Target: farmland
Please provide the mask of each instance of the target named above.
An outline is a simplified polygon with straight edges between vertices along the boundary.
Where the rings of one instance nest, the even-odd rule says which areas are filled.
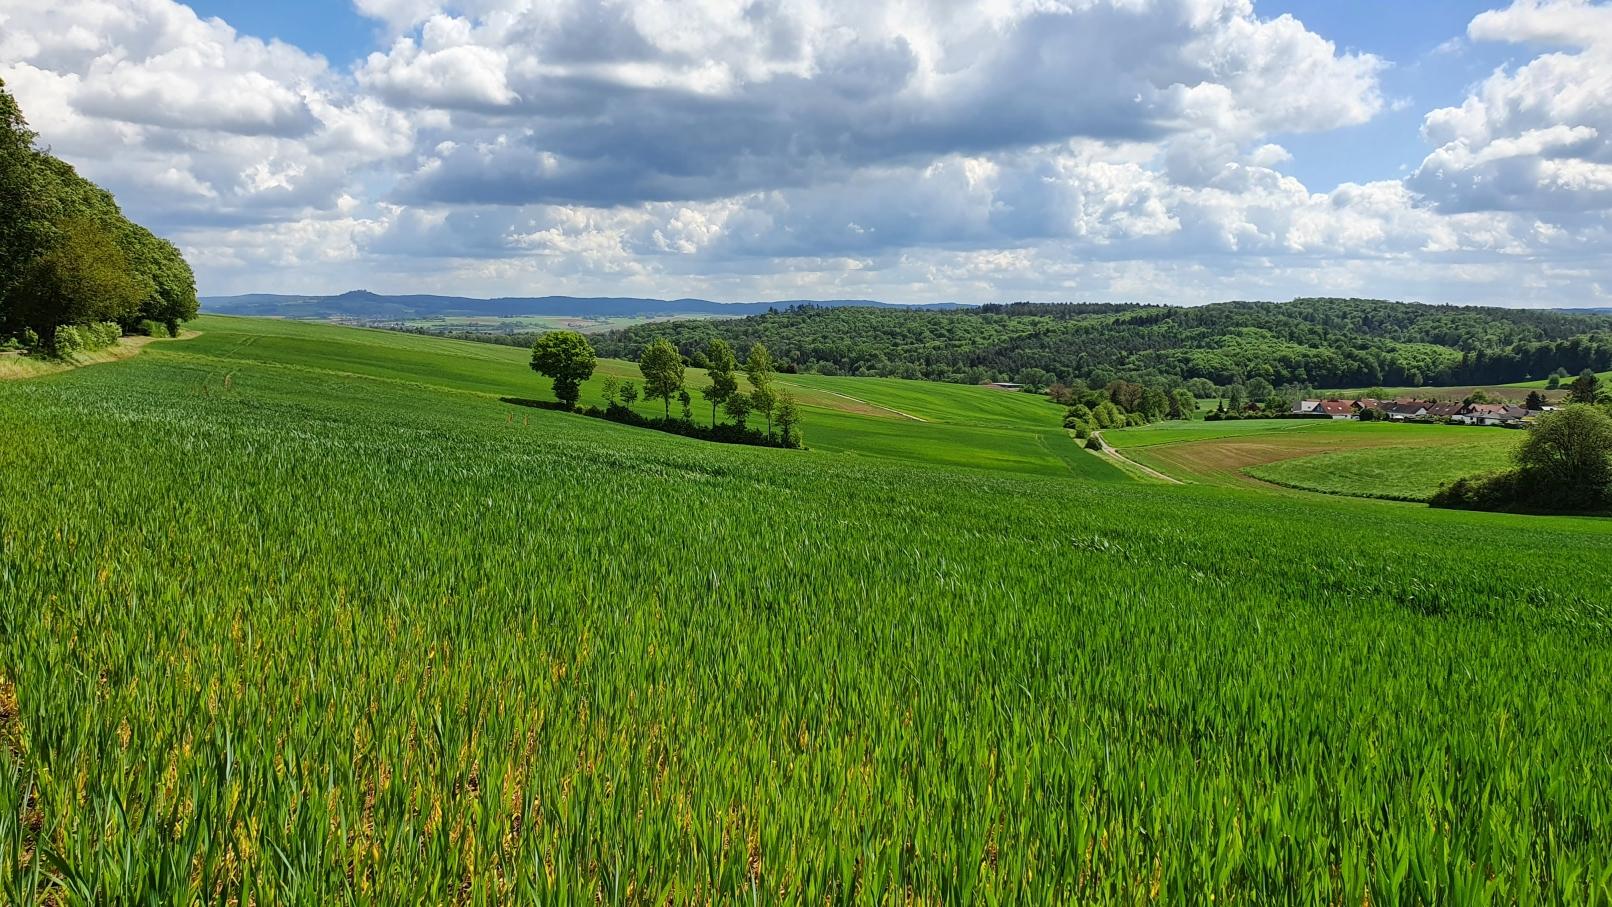
[[[1486,442],[1437,446],[1364,448],[1282,460],[1246,468],[1246,472],[1258,479],[1293,488],[1339,494],[1426,503],[1441,486],[1467,476],[1506,468],[1521,437],[1519,432],[1494,432]]]
[[[858,902],[1569,901],[1612,900],[1612,678],[1611,525],[1605,520],[1452,512],[1214,482],[1169,486],[1136,483],[1068,440],[1057,408],[1028,395],[890,380],[783,376],[805,405],[806,452],[716,445],[499,401],[547,394],[518,349],[308,324],[204,317],[199,338],[151,346],[127,361],[0,386],[0,740],[0,883],[12,903]],[[1116,430],[1113,441],[1138,459],[1205,442],[1325,447],[1346,428],[1389,443],[1480,443],[1512,432],[1413,426],[1246,422]],[[1567,551],[1571,570],[1472,569],[1472,551],[1542,562]],[[583,397],[597,400],[605,376],[634,376],[632,364],[604,361]]]
[[[1309,420],[1247,420],[1229,422],[1162,423],[1104,433],[1104,439],[1130,459],[1179,480],[1220,485],[1247,486],[1257,479],[1298,488],[1337,494],[1358,490],[1359,496],[1424,501],[1442,482],[1504,464],[1520,436],[1513,430],[1432,424]],[[1347,477],[1327,475],[1335,467],[1347,471]]]

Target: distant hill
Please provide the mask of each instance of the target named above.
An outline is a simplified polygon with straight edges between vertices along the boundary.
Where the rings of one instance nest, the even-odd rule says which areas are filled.
[[[1612,315],[1612,307],[1593,307],[1589,308],[1567,308],[1554,310],[1564,313],[1571,314],[1604,315]]]
[[[665,337],[690,357],[717,336],[742,350],[759,341],[790,368],[828,374],[887,376],[973,383],[1006,380],[1041,386],[1056,381],[1105,386],[1118,377],[1156,387],[1199,378],[1220,386],[1260,379],[1268,384],[1334,387],[1477,385],[1543,378],[1560,367],[1572,375],[1587,367],[1600,371],[1612,368],[1612,316],[1539,310],[1463,307],[1358,299],[1300,299],[1289,302],[1229,302],[1193,307],[1120,304],[1009,304],[940,312],[802,307],[738,319],[660,322],[609,332],[593,340],[600,356],[632,357],[654,338]]]
[[[524,316],[617,317],[653,317],[705,315],[749,316],[806,304],[828,308],[921,309],[942,310],[960,308],[956,303],[943,303],[913,307],[868,300],[844,300],[723,303],[693,298],[667,300],[650,298],[545,296],[484,299],[437,295],[386,295],[359,290],[328,296],[307,296],[268,294],[205,297],[200,301],[203,312],[316,320],[401,321],[440,317],[509,317]]]

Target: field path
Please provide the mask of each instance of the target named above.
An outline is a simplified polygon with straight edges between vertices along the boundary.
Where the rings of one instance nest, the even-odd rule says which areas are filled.
[[[1102,439],[1100,431],[1092,433],[1101,443],[1101,449],[1097,452],[1118,461],[1122,464],[1127,465],[1144,474],[1169,484],[1184,485],[1184,482],[1153,468],[1129,458],[1121,453]]]
[[[891,413],[910,420],[927,423],[929,420],[886,406],[868,401],[843,393],[827,390],[819,391],[876,409]]]

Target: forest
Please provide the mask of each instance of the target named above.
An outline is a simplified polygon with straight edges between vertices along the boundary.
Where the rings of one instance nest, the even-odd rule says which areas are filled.
[[[786,370],[973,383],[1007,380],[1040,387],[1058,383],[1104,387],[1116,380],[1168,387],[1199,378],[1220,386],[1253,382],[1320,387],[1423,386],[1500,383],[1612,368],[1612,317],[1551,311],[1433,305],[1361,299],[1307,298],[1284,302],[1228,302],[1192,307],[1133,304],[1004,304],[946,311],[797,307],[740,319],[668,322],[640,325],[601,335],[593,341],[601,356],[629,357],[653,338],[666,338],[697,364],[697,352],[715,337],[740,347],[763,341]]]
[[[198,304],[193,273],[175,246],[125,217],[111,194],[78,174],[75,169],[40,147],[16,102],[0,81],[0,213],[0,345],[0,349],[21,347],[51,357],[107,346],[124,334],[176,335],[181,323],[196,317]]]

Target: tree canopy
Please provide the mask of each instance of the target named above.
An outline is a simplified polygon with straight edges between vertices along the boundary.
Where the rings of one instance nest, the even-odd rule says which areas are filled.
[[[30,329],[49,341],[60,326],[108,321],[130,332],[146,321],[160,323],[176,333],[180,323],[196,317],[198,306],[194,275],[176,247],[125,217],[111,194],[78,174],[71,166],[40,149],[18,105],[0,81],[0,213],[0,330],[0,336]]]
[[[592,376],[595,366],[595,355],[592,347],[582,334],[571,331],[554,331],[541,335],[535,342],[532,350],[531,369],[552,379],[556,399],[569,407],[575,407],[580,395],[580,385]],[[636,397],[636,389],[632,393]]]
[[[662,398],[666,417],[670,415],[670,400],[684,388],[685,368],[681,357],[676,348],[663,338],[655,338],[645,349],[639,359],[640,370],[644,378],[646,398]]]
[[[1012,304],[943,311],[800,306],[748,318],[643,324],[600,336],[600,355],[631,357],[652,338],[664,337],[690,357],[717,337],[740,349],[764,342],[781,371],[918,378],[966,383],[989,381],[1056,382],[1102,387],[1119,378],[1149,386],[1170,386],[1199,379],[1213,387],[1251,383],[1257,391],[1292,385],[1335,388],[1380,385],[1482,385],[1545,377],[1555,370],[1612,369],[1612,317],[1533,310],[1425,305],[1360,299],[1301,299],[1288,302],[1230,302],[1196,307],[1090,304]],[[1249,402],[1266,402],[1244,391]]]

